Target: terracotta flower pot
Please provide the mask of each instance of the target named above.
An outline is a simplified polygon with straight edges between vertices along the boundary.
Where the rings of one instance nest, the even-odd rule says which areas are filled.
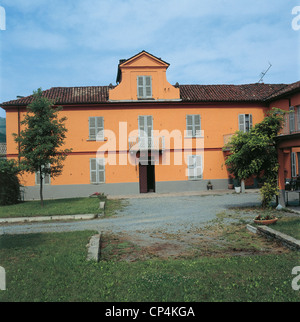
[[[259,224],[265,225],[269,225],[274,223],[277,222],[278,218],[273,218],[275,219],[263,220],[254,220],[254,223]]]

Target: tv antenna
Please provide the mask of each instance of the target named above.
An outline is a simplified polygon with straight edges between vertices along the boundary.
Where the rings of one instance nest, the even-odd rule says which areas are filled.
[[[269,66],[266,71],[265,71],[261,73],[261,77],[259,81],[258,82],[258,83],[262,82],[264,77],[269,70],[272,66],[272,65],[269,61]]]

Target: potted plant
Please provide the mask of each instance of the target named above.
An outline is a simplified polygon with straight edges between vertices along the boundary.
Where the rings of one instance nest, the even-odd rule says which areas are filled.
[[[213,186],[210,180],[209,180],[207,184],[207,190],[212,190],[213,188]]]
[[[259,224],[265,225],[269,225],[277,222],[278,218],[273,215],[267,214],[263,215],[259,214],[261,215],[256,216],[254,220],[254,223]]]
[[[234,188],[233,179],[230,175],[228,181],[228,189],[233,189]]]
[[[234,184],[235,192],[238,193],[240,193],[241,189],[240,182],[238,178],[236,178],[233,180]]]

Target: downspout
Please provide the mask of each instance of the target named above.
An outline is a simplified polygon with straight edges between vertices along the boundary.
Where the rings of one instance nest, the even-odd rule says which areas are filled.
[[[20,107],[18,107],[18,137],[20,137]],[[18,162],[20,166],[20,142],[18,142]]]

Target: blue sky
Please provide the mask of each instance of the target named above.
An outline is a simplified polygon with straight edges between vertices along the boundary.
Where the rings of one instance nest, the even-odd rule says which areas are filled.
[[[0,0],[0,4],[6,11],[6,30],[0,30],[0,102],[16,99],[16,95],[27,96],[40,87],[44,90],[58,86],[90,86],[115,84],[119,59],[125,59],[145,50],[171,64],[166,75],[170,83],[191,84],[245,84],[258,82],[262,72],[268,68],[269,62],[273,65],[264,78],[264,83],[290,83],[300,80],[300,30],[292,29],[292,20],[298,16],[291,13],[294,6],[300,6],[300,1],[284,0],[128,0]],[[5,117],[5,111],[0,109],[0,116]]]

